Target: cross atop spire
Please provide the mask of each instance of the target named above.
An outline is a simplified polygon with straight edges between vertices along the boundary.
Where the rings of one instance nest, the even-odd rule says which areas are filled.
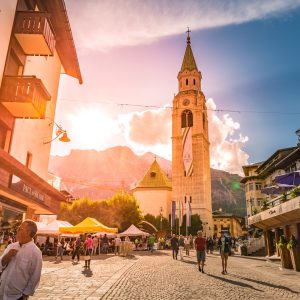
[[[186,31],[187,35],[187,44],[190,44],[190,35],[189,35],[191,31],[190,31],[189,27],[186,28],[189,30]]]

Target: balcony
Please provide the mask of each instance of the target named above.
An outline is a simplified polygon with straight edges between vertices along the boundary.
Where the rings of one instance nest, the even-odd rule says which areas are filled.
[[[30,118],[43,119],[45,115],[46,107],[46,101],[50,101],[51,97],[40,79],[39,79],[34,76],[4,76],[1,87],[0,92],[0,103],[5,106],[8,111],[16,118]]]
[[[50,21],[49,14],[44,12],[32,11],[21,11],[17,12],[14,29],[14,34],[26,55],[45,55],[43,56],[53,55],[55,47],[55,42],[54,31]]]

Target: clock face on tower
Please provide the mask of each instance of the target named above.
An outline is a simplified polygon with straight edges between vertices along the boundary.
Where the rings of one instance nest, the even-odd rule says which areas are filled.
[[[190,102],[190,100],[188,99],[184,99],[183,101],[183,105],[186,106],[188,106]]]

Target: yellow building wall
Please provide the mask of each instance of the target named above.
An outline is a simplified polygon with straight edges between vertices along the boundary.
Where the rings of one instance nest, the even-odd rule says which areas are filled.
[[[236,238],[243,235],[242,227],[238,220],[234,218],[229,218],[225,217],[221,218],[215,218],[215,216],[213,220],[214,224],[214,234],[216,234],[218,238],[219,237],[222,235],[220,234],[223,225],[223,229],[225,227],[229,227],[229,230],[231,234],[231,236]]]
[[[160,215],[161,209],[162,206],[162,213],[164,217],[169,218],[169,214],[171,214],[171,202],[172,192],[168,190],[152,190],[148,189],[150,190],[138,190],[133,192],[133,194],[136,198],[139,204],[141,210],[143,214],[144,215],[148,213],[153,215],[156,216]]]
[[[51,144],[43,144],[43,142],[51,140],[52,136],[53,128],[52,118],[54,120],[61,67],[61,63],[56,50],[53,56],[27,56],[24,72],[24,75],[34,75],[38,78],[40,78],[51,96],[51,100],[47,102],[46,119],[16,119],[15,127],[12,141],[10,154],[22,163],[26,162],[27,151],[32,154],[32,163],[30,168],[37,174],[45,180],[48,180],[48,167]]]
[[[0,1],[0,83],[1,85],[6,60],[9,43],[14,19],[15,12],[16,10],[17,0],[9,0],[7,1],[4,0]]]

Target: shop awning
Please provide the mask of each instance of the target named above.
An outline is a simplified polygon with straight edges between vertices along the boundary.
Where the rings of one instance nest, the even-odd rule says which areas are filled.
[[[300,222],[300,197],[297,197],[280,204],[259,213],[248,218],[248,224],[253,225],[259,228],[264,229],[269,229],[279,227],[286,224],[290,223],[294,223]]]
[[[56,236],[60,234],[60,233],[59,229],[62,227],[69,228],[74,226],[67,221],[55,220],[53,221],[47,225],[46,225],[41,228],[40,229],[38,225],[38,230],[37,234],[40,235],[54,235]]]
[[[104,225],[95,219],[93,218],[87,217],[87,218],[78,224],[74,226],[70,227],[60,227],[59,232],[60,230],[60,233],[70,234],[83,233],[95,233],[99,232],[106,233],[116,233],[118,232],[118,228],[111,228]]]
[[[300,185],[300,170],[299,170],[286,174],[278,176],[275,178],[275,182],[279,184],[293,185],[296,186]]]

